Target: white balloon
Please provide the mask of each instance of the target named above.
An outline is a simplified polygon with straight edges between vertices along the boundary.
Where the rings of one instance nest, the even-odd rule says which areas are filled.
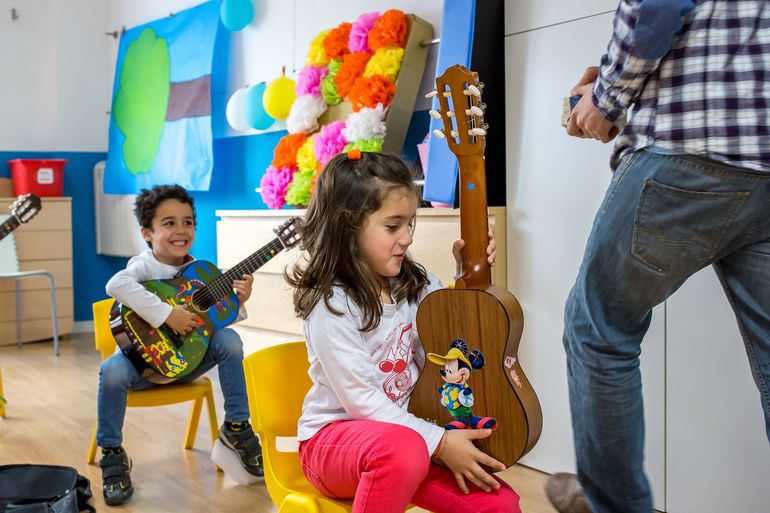
[[[246,94],[248,91],[248,87],[241,87],[232,94],[227,103],[226,108],[226,118],[230,126],[237,132],[246,132],[252,128],[247,122],[244,116],[244,101]]]

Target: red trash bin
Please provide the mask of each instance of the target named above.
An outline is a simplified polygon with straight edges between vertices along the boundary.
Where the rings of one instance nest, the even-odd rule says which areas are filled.
[[[18,196],[23,194],[32,193],[42,197],[63,196],[63,176],[64,166],[68,161],[64,159],[15,159],[9,161],[14,195]]]

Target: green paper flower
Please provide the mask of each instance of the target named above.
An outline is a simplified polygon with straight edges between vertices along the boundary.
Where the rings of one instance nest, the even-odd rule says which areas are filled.
[[[294,207],[303,208],[307,206],[310,200],[312,178],[315,170],[302,170],[295,173],[293,180],[288,187],[285,199],[286,203]]]
[[[371,139],[361,139],[353,142],[346,145],[343,151],[347,152],[352,149],[358,149],[363,152],[381,152],[382,150],[384,139],[382,138],[373,138]]]

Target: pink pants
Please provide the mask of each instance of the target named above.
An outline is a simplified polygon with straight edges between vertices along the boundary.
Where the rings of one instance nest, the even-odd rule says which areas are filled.
[[[364,420],[338,422],[328,425],[310,439],[300,444],[300,456],[304,473],[308,479],[319,491],[332,498],[347,499],[353,498],[353,513],[403,513],[410,503],[435,513],[520,513],[519,496],[508,485],[498,478],[502,486],[499,490],[487,493],[467,481],[470,492],[467,496],[459,488],[451,471],[431,462],[424,439],[413,429],[394,424]]]

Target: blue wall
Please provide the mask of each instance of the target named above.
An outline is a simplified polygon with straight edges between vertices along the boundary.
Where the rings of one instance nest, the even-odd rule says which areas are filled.
[[[267,209],[256,191],[262,175],[272,159],[272,150],[286,131],[256,135],[214,139],[214,168],[209,192],[194,192],[198,224],[193,254],[200,259],[216,261],[216,210]],[[72,197],[73,245],[74,321],[92,320],[91,303],[105,297],[104,284],[116,272],[124,267],[127,259],[96,254],[95,226],[94,217],[93,168],[98,161],[106,159],[106,152],[0,152],[0,163],[17,158],[63,158],[68,160],[64,175],[64,195]],[[403,155],[406,160],[417,162],[416,144],[421,142],[428,129],[430,119],[426,110],[414,113],[407,135]],[[0,177],[10,177],[8,165],[0,165]]]

